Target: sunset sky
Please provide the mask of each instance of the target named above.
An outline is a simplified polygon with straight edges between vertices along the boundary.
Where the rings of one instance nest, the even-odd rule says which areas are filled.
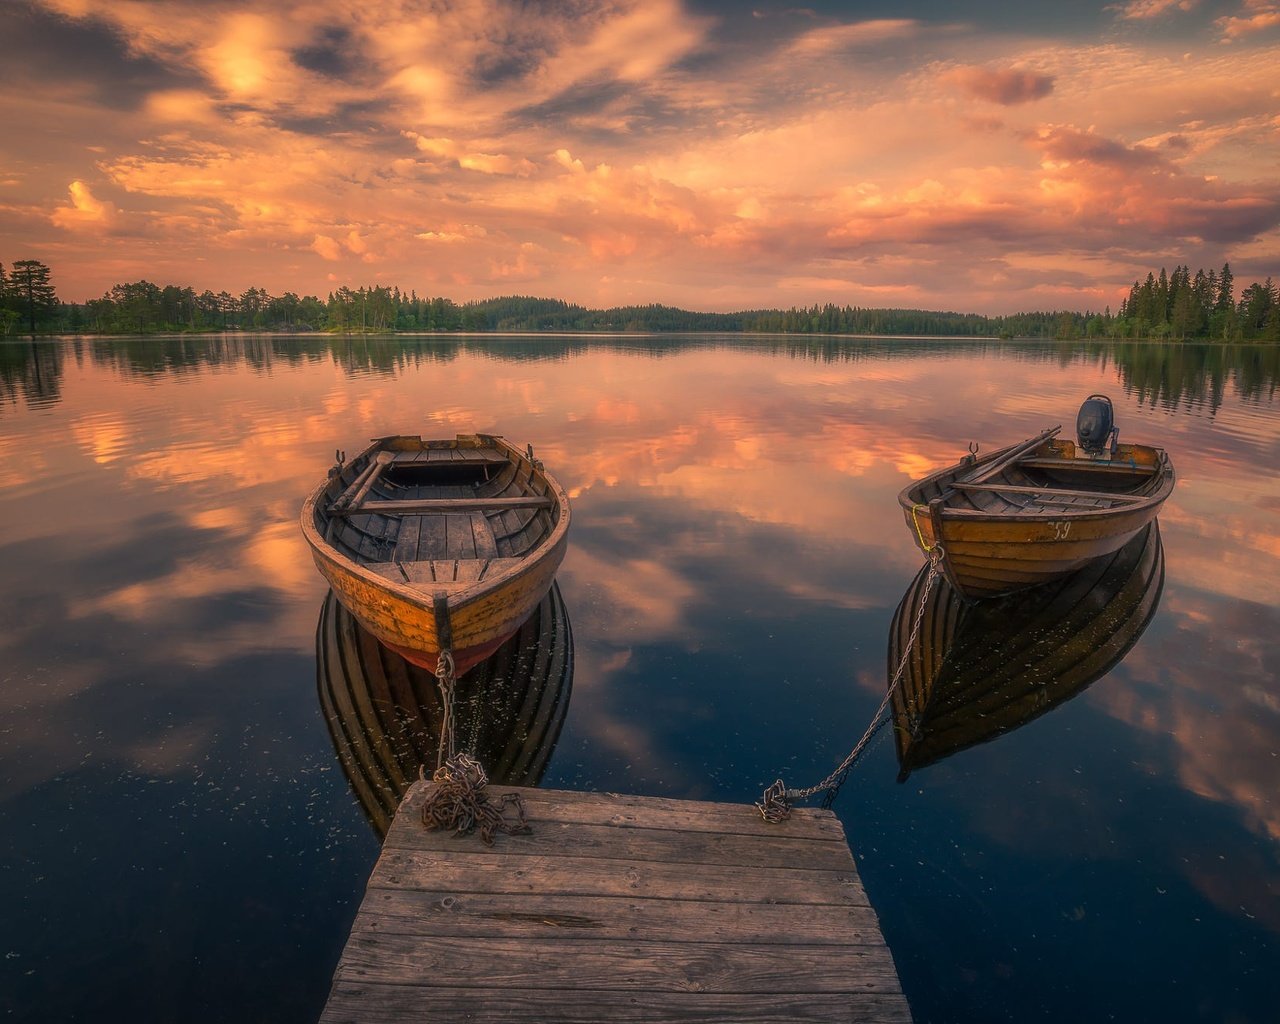
[[[33,257],[51,265],[60,298],[79,302],[136,279],[238,292],[251,286],[323,296],[340,285],[385,284],[460,301],[509,294],[553,296],[596,307],[657,301],[703,311],[829,303],[988,312],[1117,306],[1134,279],[1162,266],[1233,267],[1238,285],[1280,274],[1280,0],[1133,0],[1110,4],[980,2],[740,4],[726,0],[577,0],[522,4],[492,0],[244,3],[239,0],[5,0],[0,5],[0,263]]]

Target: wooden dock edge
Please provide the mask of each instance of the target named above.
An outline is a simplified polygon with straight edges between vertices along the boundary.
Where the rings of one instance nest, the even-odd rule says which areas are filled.
[[[753,806],[492,786],[492,794],[520,793],[533,830],[526,835],[498,835],[490,848],[477,837],[426,831],[419,820],[426,783],[413,786],[396,814],[334,976],[322,1023],[420,1021],[529,1022],[737,1022],[911,1022],[894,964],[860,880],[840,822],[831,811],[799,807],[779,826],[764,822]]]

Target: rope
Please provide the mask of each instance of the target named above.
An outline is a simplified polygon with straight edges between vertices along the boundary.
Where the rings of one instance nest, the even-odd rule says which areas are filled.
[[[437,755],[437,772],[453,757],[455,752],[454,725],[454,698],[456,682],[455,666],[450,649],[443,649],[439,652],[435,674],[441,696],[442,716]]]
[[[931,589],[940,573],[944,550],[938,542],[929,549],[929,568],[909,639],[882,701],[867,729],[844,760],[821,782],[805,789],[788,789],[781,778],[766,788],[756,806],[766,822],[778,823],[789,817],[791,801],[805,799],[825,790],[827,794],[824,804],[828,807],[851,769],[871,741],[891,718],[885,713],[900,684],[907,664],[916,642]]]
[[[939,541],[935,541],[935,545],[930,545],[926,543],[921,530],[918,519],[918,512],[921,510],[928,512],[928,507],[918,503],[912,505],[912,522],[916,532],[920,546],[926,554],[930,554],[937,545],[938,547]]]
[[[530,832],[520,794],[506,793],[492,801],[484,791],[489,779],[479,762],[463,752],[452,756],[432,774],[433,786],[426,797],[422,809],[423,826],[428,830],[449,829],[458,835],[469,834],[478,828],[482,842],[489,846],[494,845],[494,833],[512,834]],[[507,807],[515,807],[514,820],[507,820]]]

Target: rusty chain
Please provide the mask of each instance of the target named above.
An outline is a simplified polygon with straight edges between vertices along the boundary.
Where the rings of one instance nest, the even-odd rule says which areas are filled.
[[[804,789],[788,789],[781,778],[766,788],[756,806],[766,822],[779,823],[789,816],[792,801],[805,799],[825,790],[828,805],[850,770],[870,742],[889,720],[886,711],[901,681],[918,636],[930,592],[942,570],[941,566],[945,552],[940,543],[935,543],[929,550],[929,568],[909,639],[882,701],[866,731],[838,767],[818,784]]]
[[[492,801],[484,791],[489,779],[479,761],[464,752],[452,756],[432,774],[432,786],[423,803],[421,815],[424,827],[429,830],[450,829],[456,834],[466,834],[479,830],[481,841],[492,847],[495,833],[514,834],[530,831],[521,797],[515,793],[507,793]],[[507,820],[507,807],[514,807],[514,820]]]

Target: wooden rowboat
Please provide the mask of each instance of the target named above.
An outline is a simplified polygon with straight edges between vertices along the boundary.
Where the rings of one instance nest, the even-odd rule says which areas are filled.
[[[350,462],[342,461],[304,503],[300,524],[315,561],[340,602],[374,637],[411,662],[434,672],[442,649],[450,652],[459,675],[491,654],[527,619],[549,589],[566,550],[570,511],[567,495],[528,448],[524,453],[500,437],[480,434],[448,440],[425,440],[414,435],[379,438]]]
[[[1055,438],[1061,427],[1055,427],[1019,444],[979,457],[973,454],[906,487],[898,498],[911,534],[926,554],[941,542],[943,571],[954,588],[967,600],[984,599],[1032,587],[1073,572],[1091,560],[1115,552],[1153,520],[1173,489],[1176,474],[1165,450],[1137,444],[1111,443],[1101,446],[1081,444]]]
[[[392,652],[360,625],[329,591],[322,606],[316,634],[317,686],[320,702],[342,769],[380,839],[385,835],[391,819],[410,785],[435,769],[443,716],[440,693],[435,675]],[[567,711],[572,685],[574,654],[570,622],[558,588],[554,583],[530,616],[496,652],[457,678],[454,696],[454,730],[459,749],[479,759],[492,783],[521,786],[537,786],[553,752]]]
[[[916,576],[896,610],[888,643],[889,672],[896,672],[919,614],[920,627],[891,702],[901,781],[917,769],[1021,727],[1084,691],[1118,664],[1143,634],[1158,608],[1164,580],[1164,556],[1157,522],[1153,522],[1116,552],[1093,561],[1076,572],[1029,592],[977,603],[965,602],[944,578],[926,588],[927,566]]]

